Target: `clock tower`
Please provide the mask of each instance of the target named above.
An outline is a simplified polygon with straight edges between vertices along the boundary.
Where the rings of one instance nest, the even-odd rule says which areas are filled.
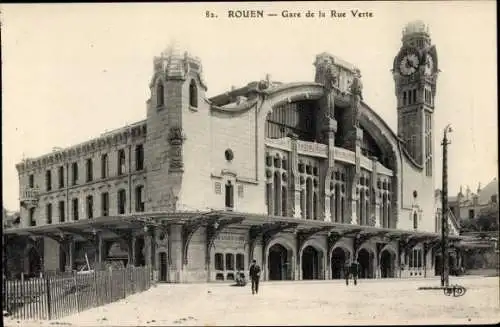
[[[414,21],[406,25],[403,30],[402,45],[394,60],[393,71],[397,101],[398,121],[398,136],[404,141],[406,150],[416,163],[424,169],[426,176],[432,177],[433,167],[433,122],[434,102],[436,91],[436,84],[438,72],[436,47],[432,45],[428,27],[421,21]]]

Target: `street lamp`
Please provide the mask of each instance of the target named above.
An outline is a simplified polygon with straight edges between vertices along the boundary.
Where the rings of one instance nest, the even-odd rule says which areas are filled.
[[[447,177],[447,146],[451,143],[447,138],[447,134],[452,132],[451,124],[448,124],[445,128],[443,134],[443,139],[441,144],[443,147],[443,157],[442,180],[442,206],[441,229],[441,247],[442,257],[441,286],[444,287],[449,285],[449,263],[447,250],[448,244],[447,245],[448,229],[448,193],[447,186],[448,182]]]

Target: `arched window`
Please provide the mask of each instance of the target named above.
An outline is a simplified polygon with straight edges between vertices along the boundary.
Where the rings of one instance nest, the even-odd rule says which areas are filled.
[[[314,192],[313,197],[313,219],[317,220],[318,218],[318,213],[317,192]]]
[[[302,218],[305,218],[306,216],[305,204],[306,200],[305,189],[302,189],[300,193],[300,204],[301,214]]]
[[[364,204],[365,200],[364,191],[362,188],[360,191],[360,197],[358,201],[359,215],[359,223],[360,225],[364,225],[366,224],[365,219]]]
[[[340,195],[340,188],[339,184],[336,184],[335,187],[335,213],[334,211],[335,222],[339,222],[339,210],[341,198]]]
[[[331,221],[335,222],[337,221],[336,208],[336,193],[332,193],[330,197],[330,213]]]
[[[189,96],[190,106],[196,108],[198,107],[198,97],[197,86],[195,80],[191,80],[189,87]]]
[[[383,195],[382,208],[382,214],[383,224],[384,228],[388,228],[387,213],[387,198],[386,194]]]
[[[164,87],[162,82],[160,81],[159,81],[156,88],[156,101],[157,107],[164,106]]]
[[[345,223],[344,214],[345,201],[344,197],[341,197],[340,202],[341,203],[340,210],[340,219],[342,223]]]
[[[286,217],[287,215],[287,188],[284,186],[282,186],[282,191],[281,195],[282,199],[282,216]]]
[[[371,225],[370,218],[370,203],[368,199],[366,199],[365,202],[365,213],[366,217],[365,222],[367,225]]]
[[[281,180],[279,172],[275,172],[274,175],[274,215],[277,216],[281,214],[280,205],[281,207],[281,195],[280,197],[281,191]]]
[[[136,212],[144,212],[145,208],[144,197],[143,191],[144,187],[143,185],[140,185],[135,188],[135,208]]]
[[[234,188],[231,182],[229,180],[225,186],[225,203],[226,209],[232,209],[234,206]]]
[[[273,196],[272,193],[272,183],[267,183],[266,186],[266,202],[268,209],[268,214],[271,215],[272,215],[273,212],[272,207]]]
[[[312,213],[312,181],[309,177],[306,181],[306,219],[311,219]]]
[[[125,214],[126,208],[126,192],[124,189],[120,189],[117,194],[118,200],[118,214]]]

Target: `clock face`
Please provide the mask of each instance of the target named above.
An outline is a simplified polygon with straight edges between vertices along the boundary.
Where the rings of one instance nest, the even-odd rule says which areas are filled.
[[[407,54],[401,59],[400,66],[400,72],[404,75],[410,75],[416,72],[419,64],[419,60],[416,54]]]
[[[432,56],[428,54],[426,57],[425,69],[425,73],[428,75],[431,75],[434,69],[434,64]]]

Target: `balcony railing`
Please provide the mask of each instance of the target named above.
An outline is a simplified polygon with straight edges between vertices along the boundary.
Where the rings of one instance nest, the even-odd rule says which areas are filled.
[[[34,187],[36,188],[26,188],[21,191],[20,200],[21,204],[30,207],[34,206],[38,203],[39,195],[40,192],[38,187]]]

